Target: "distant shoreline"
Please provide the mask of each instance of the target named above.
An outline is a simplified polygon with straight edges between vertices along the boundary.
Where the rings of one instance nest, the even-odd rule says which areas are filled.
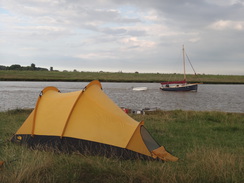
[[[155,83],[159,83],[165,81],[179,81],[183,79],[183,74],[172,74],[150,73],[142,73],[134,72],[136,73],[108,72],[76,72],[78,71],[71,72],[49,71],[27,71],[5,70],[0,70],[0,81],[33,81],[40,82],[38,81],[49,82],[47,81],[54,82],[52,81],[61,82],[89,82],[93,80],[98,80],[102,82],[136,82]],[[197,76],[193,75],[187,75],[187,81],[190,83],[217,84],[244,84],[244,76],[240,75],[208,75],[202,74]]]
[[[93,80],[71,80],[73,79],[65,80],[57,80],[47,79],[43,80],[35,79],[29,79],[31,80],[24,79],[18,80],[20,79],[0,79],[0,82],[9,81],[9,82],[14,81],[19,82],[23,81],[21,82],[89,82]],[[128,83],[126,82],[131,83],[159,83],[161,82],[149,81],[138,81],[134,80],[136,81],[130,80],[129,81],[123,80],[124,81],[118,80],[119,81],[113,80],[100,80],[98,81],[103,82],[120,83]],[[237,82],[203,82],[198,84],[225,84],[229,85],[234,84],[244,84],[244,81],[243,83]],[[194,83],[192,82],[187,82],[190,83]]]

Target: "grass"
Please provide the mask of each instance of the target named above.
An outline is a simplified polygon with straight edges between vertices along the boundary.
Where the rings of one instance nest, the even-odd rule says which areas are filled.
[[[154,138],[169,151],[174,155],[181,159],[177,162],[167,162],[165,163],[152,161],[130,160],[125,161],[114,158],[110,158],[94,156],[85,156],[76,152],[72,154],[57,153],[53,151],[42,151],[28,149],[27,147],[14,144],[9,141],[12,135],[19,127],[30,113],[28,110],[13,110],[15,111],[0,112],[0,161],[5,161],[5,165],[0,168],[0,182],[8,183],[17,182],[74,182],[129,182],[133,183],[162,182],[168,183],[185,182],[210,182],[214,183],[223,182],[244,182],[244,148],[243,144],[244,134],[244,114],[236,113],[212,112],[180,111],[182,110],[152,112],[145,115],[132,115],[132,117],[138,121],[144,120],[146,127],[151,133]]]
[[[22,71],[4,70],[0,70],[0,81],[86,81],[99,80],[103,82],[157,82],[177,80],[183,80],[183,74],[173,74],[151,73],[125,73],[119,72],[115,73],[109,72],[64,72],[52,71],[54,72],[46,71]],[[187,75],[188,82],[200,82],[212,84],[216,83],[229,84],[244,84],[244,76],[238,75],[197,75],[199,76],[191,75]]]

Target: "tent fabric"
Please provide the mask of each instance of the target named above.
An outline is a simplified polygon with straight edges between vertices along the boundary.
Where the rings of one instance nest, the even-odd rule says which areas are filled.
[[[177,161],[178,159],[178,158],[173,156],[169,153],[167,152],[163,146],[159,147],[159,148],[152,151],[152,155],[154,158],[158,158],[157,157],[161,159],[161,160],[168,161]]]
[[[67,93],[61,93],[56,87],[47,87],[43,89],[38,98],[35,108],[13,137],[11,141],[21,143],[26,143],[31,146],[38,145],[47,145],[51,147],[57,147],[58,149],[67,150],[75,149],[84,152],[84,149],[88,151],[97,153],[98,152],[107,152],[102,154],[108,154],[114,151],[116,155],[120,154],[123,156],[138,156],[150,158],[156,158],[163,159],[160,153],[152,154],[152,150],[160,148],[160,147],[146,130],[144,126],[144,122],[137,122],[124,112],[103,92],[102,87],[99,81],[95,80],[88,84],[83,90]]]

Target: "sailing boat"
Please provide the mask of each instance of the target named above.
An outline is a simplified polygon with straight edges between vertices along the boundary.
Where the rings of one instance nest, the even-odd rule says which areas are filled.
[[[185,54],[186,56],[184,46],[183,44],[183,50],[182,48],[183,54],[183,62],[184,76],[184,80],[180,81],[176,81],[162,82],[161,85],[160,89],[164,91],[197,91],[198,87],[198,84],[200,83],[196,83],[188,84],[186,80],[186,76],[185,61]]]

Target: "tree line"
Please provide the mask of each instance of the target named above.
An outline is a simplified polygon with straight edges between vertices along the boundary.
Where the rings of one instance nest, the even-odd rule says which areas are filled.
[[[14,64],[10,66],[6,66],[0,65],[0,70],[24,70],[39,71],[48,71],[48,70],[47,68],[37,67],[36,66],[33,62],[30,66],[22,66],[18,64]],[[52,69],[54,68],[50,67],[50,71],[54,70]]]

